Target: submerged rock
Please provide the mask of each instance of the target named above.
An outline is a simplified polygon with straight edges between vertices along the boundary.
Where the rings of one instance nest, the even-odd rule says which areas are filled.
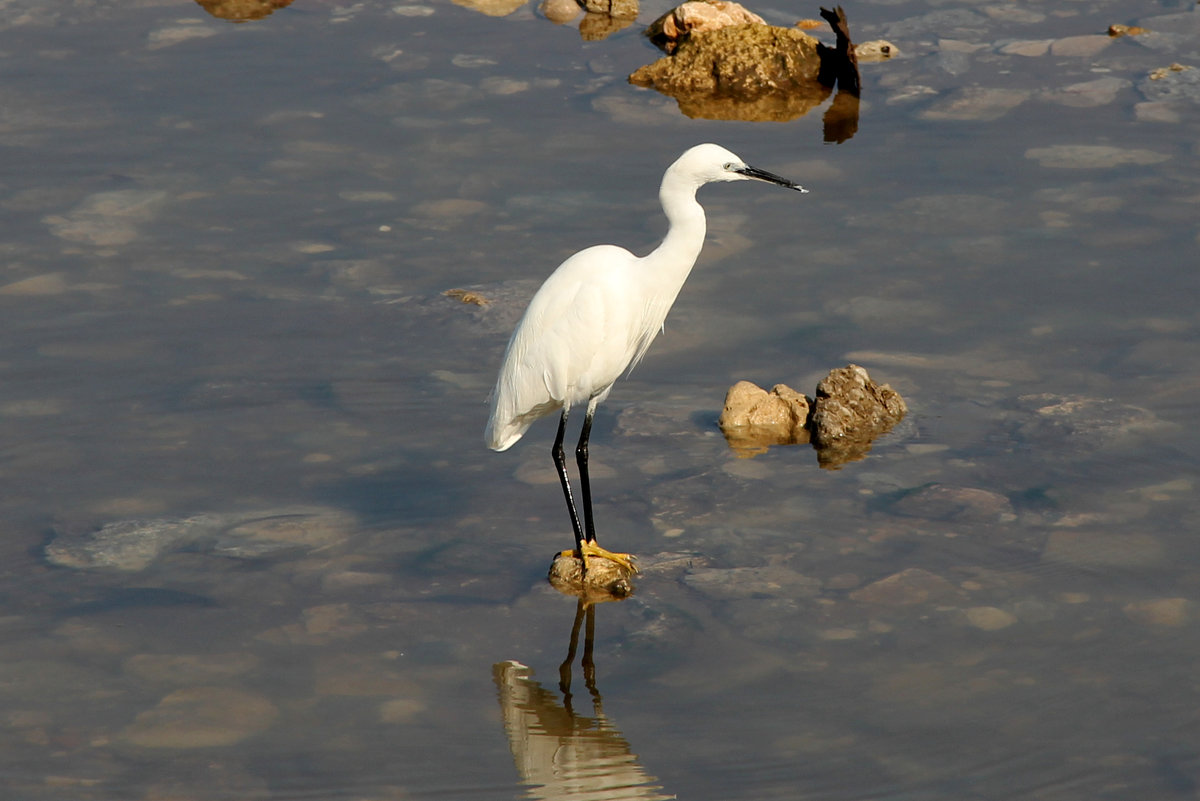
[[[270,701],[259,695],[235,688],[197,686],[180,689],[167,695],[152,709],[142,712],[122,733],[122,739],[130,744],[146,748],[172,749],[214,748],[233,745],[270,728],[279,712]]]
[[[860,603],[879,604],[892,607],[907,606],[929,603],[944,603],[960,600],[963,594],[954,584],[935,574],[919,568],[909,568],[876,581],[850,593],[850,599]]]
[[[252,558],[292,549],[311,549],[344,541],[356,527],[353,516],[339,510],[316,507],[289,507],[248,513],[201,514],[188,517],[120,521],[107,524],[94,531],[82,533],[59,531],[45,549],[46,560],[57,566],[79,569],[103,569],[131,572],[145,570],[160,556],[188,548],[202,548],[227,557]]]

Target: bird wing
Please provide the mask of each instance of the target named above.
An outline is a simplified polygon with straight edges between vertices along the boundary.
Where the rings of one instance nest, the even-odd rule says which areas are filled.
[[[501,451],[515,443],[536,419],[606,392],[629,364],[636,350],[638,337],[630,331],[642,314],[629,295],[629,286],[622,279],[634,257],[626,250],[612,246],[597,246],[577,253],[562,264],[538,290],[511,337],[492,398],[492,412],[486,435],[489,447]]]

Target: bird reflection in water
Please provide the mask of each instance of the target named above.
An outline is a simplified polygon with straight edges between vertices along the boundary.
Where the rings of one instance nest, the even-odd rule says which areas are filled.
[[[601,695],[597,689],[593,653],[596,605],[578,600],[567,656],[559,669],[559,696],[533,679],[533,669],[513,660],[494,664],[493,673],[509,745],[528,798],[549,801],[612,801],[665,801],[676,796],[663,794],[655,779],[642,769],[627,740],[603,711]],[[591,698],[591,716],[576,713],[571,690],[573,665],[578,648],[581,627],[585,632],[581,662],[585,684]]]

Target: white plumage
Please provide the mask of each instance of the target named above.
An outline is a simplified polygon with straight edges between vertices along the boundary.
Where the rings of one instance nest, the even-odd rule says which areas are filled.
[[[749,166],[731,152],[715,144],[702,144],[685,151],[666,171],[658,194],[670,226],[664,241],[644,258],[614,245],[599,245],[580,251],[563,262],[537,291],[510,339],[491,399],[491,412],[485,435],[487,446],[503,452],[517,442],[534,421],[561,409],[562,413],[554,455],[575,530],[577,551],[595,541],[587,473],[587,439],[596,405],[606,398],[614,382],[642,358],[658,332],[702,249],[706,231],[705,213],[696,199],[697,189],[708,182],[758,179],[805,192],[803,188],[783,178]],[[579,525],[562,456],[562,435],[569,409],[582,403],[588,406],[577,454],[583,492],[586,532]],[[597,548],[593,553],[613,557]]]

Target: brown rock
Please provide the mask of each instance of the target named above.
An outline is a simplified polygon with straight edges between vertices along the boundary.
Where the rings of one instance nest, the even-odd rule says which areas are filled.
[[[817,447],[819,463],[825,467],[837,467],[846,462],[863,458],[869,450],[872,439],[889,430],[905,416],[907,407],[900,395],[886,385],[876,385],[863,367],[852,364],[844,368],[835,369],[818,384],[810,425],[813,443]]]
[[[596,603],[620,600],[632,595],[634,588],[631,580],[633,573],[617,562],[595,557],[589,559],[587,572],[583,573],[581,560],[570,550],[555,554],[548,576],[549,583],[561,593],[578,597],[588,603]]]
[[[617,18],[631,20],[636,19],[639,11],[639,5],[638,0],[579,0],[584,10],[591,14],[599,14]]]
[[[635,85],[655,89],[676,98],[685,115],[726,119],[789,119],[801,115],[822,102],[830,92],[817,81],[821,63],[816,39],[799,30],[752,23],[731,26],[709,31],[695,31],[680,42],[674,54],[637,70],[628,79]],[[767,114],[772,116],[756,117],[749,114]]]

